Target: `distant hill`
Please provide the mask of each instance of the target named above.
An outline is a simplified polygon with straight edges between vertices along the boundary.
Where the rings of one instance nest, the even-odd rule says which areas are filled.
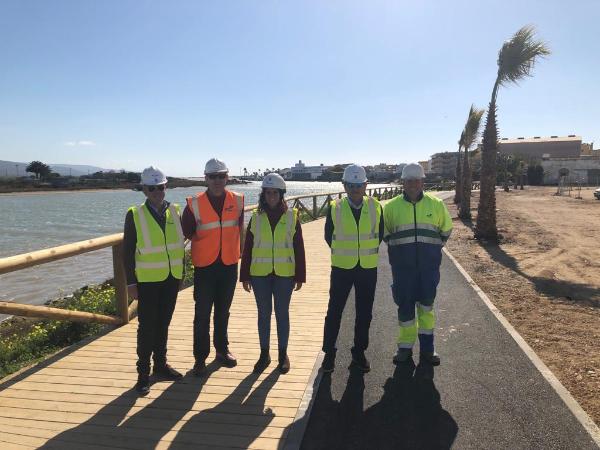
[[[57,173],[64,176],[72,175],[73,176],[80,176],[102,171],[106,172],[111,170],[95,166],[85,165],[52,164],[49,164],[52,170]],[[9,161],[4,161],[0,160],[0,176],[21,176],[26,175],[26,168],[29,163]]]

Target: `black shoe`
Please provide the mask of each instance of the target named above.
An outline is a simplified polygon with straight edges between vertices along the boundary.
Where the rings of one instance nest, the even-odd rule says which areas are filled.
[[[253,371],[255,373],[261,373],[268,367],[271,362],[270,354],[268,349],[261,349],[260,357],[259,358],[257,362],[255,363]]]
[[[334,371],[335,367],[335,361],[336,353],[334,352],[327,352],[329,353],[325,353],[321,368],[324,373],[330,373]]]
[[[364,353],[360,352],[362,353],[354,354],[352,356],[352,364],[363,372],[369,372],[371,369],[370,364],[366,357],[365,357]]]
[[[216,352],[216,360],[220,362],[223,366],[230,368],[232,368],[236,366],[237,365],[237,361],[234,355],[229,352],[229,350],[225,350],[224,352]]]
[[[166,364],[163,366],[155,366],[153,372],[153,376],[159,379],[164,380],[174,381],[182,378],[183,376],[181,373],[174,369],[170,365]]]
[[[279,362],[278,367],[277,367],[280,372],[280,373],[285,374],[289,372],[290,368],[290,362],[286,351],[279,351]]]
[[[393,363],[396,364],[400,364],[408,362],[412,358],[413,352],[411,348],[398,348],[396,355],[393,358]]]
[[[205,376],[207,367],[204,361],[196,361],[192,370],[193,375],[197,377]]]
[[[140,374],[138,376],[138,380],[134,387],[136,391],[140,396],[144,396],[148,394],[150,390],[149,376]]]
[[[421,352],[420,355],[420,360],[423,362],[429,363],[433,366],[439,366],[441,362],[440,356],[434,351],[430,352]]]

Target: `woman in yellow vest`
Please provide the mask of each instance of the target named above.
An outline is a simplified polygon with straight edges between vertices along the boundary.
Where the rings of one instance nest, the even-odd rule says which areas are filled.
[[[293,289],[299,290],[304,282],[306,277],[304,244],[297,210],[288,208],[283,198],[286,188],[285,182],[281,176],[274,172],[264,177],[258,208],[254,211],[247,230],[240,272],[240,280],[245,290],[249,293],[253,288],[258,310],[258,326],[261,351],[260,356],[254,367],[254,372],[259,373],[265,370],[271,362],[270,353],[270,329],[272,309],[274,303],[277,327],[279,358],[278,370],[282,373],[287,373],[290,369],[290,363],[287,351],[290,327],[289,318],[289,305]]]
[[[131,207],[126,216],[124,231],[124,263],[130,297],[138,300],[137,366],[138,378],[135,388],[140,395],[149,393],[150,357],[154,360],[153,375],[162,379],[173,380],[183,377],[180,373],[169,366],[166,361],[168,329],[173,314],[181,280],[183,276],[184,241],[179,212],[179,207],[164,200],[167,180],[163,172],[159,169],[152,166],[143,170],[141,178],[144,193],[147,199],[142,205]]]

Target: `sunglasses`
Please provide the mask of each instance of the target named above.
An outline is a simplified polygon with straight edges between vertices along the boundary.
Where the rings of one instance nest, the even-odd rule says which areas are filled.
[[[364,184],[362,183],[345,183],[345,186],[349,188],[350,189],[358,189],[362,187],[363,187]]]
[[[212,180],[218,179],[222,180],[226,178],[227,176],[227,174],[220,173],[222,174],[213,174],[207,175],[208,178]]]
[[[154,192],[157,188],[158,191],[163,191],[166,189],[166,185],[164,184],[160,185],[153,186],[155,185],[147,186],[146,186],[148,191],[150,192]]]

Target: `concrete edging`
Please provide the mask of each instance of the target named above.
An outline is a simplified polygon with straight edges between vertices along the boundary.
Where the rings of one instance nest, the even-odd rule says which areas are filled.
[[[516,330],[491,301],[481,288],[477,285],[466,271],[448,250],[444,246],[443,250],[447,257],[448,257],[491,312],[510,335],[536,368],[560,397],[572,413],[590,435],[593,441],[600,447],[600,429],[548,367],[544,363]]]
[[[295,417],[290,427],[284,446],[282,450],[299,450],[310,418],[310,414],[315,401],[315,395],[322,378],[322,372],[320,369],[324,356],[323,352],[319,351],[305,390]]]

